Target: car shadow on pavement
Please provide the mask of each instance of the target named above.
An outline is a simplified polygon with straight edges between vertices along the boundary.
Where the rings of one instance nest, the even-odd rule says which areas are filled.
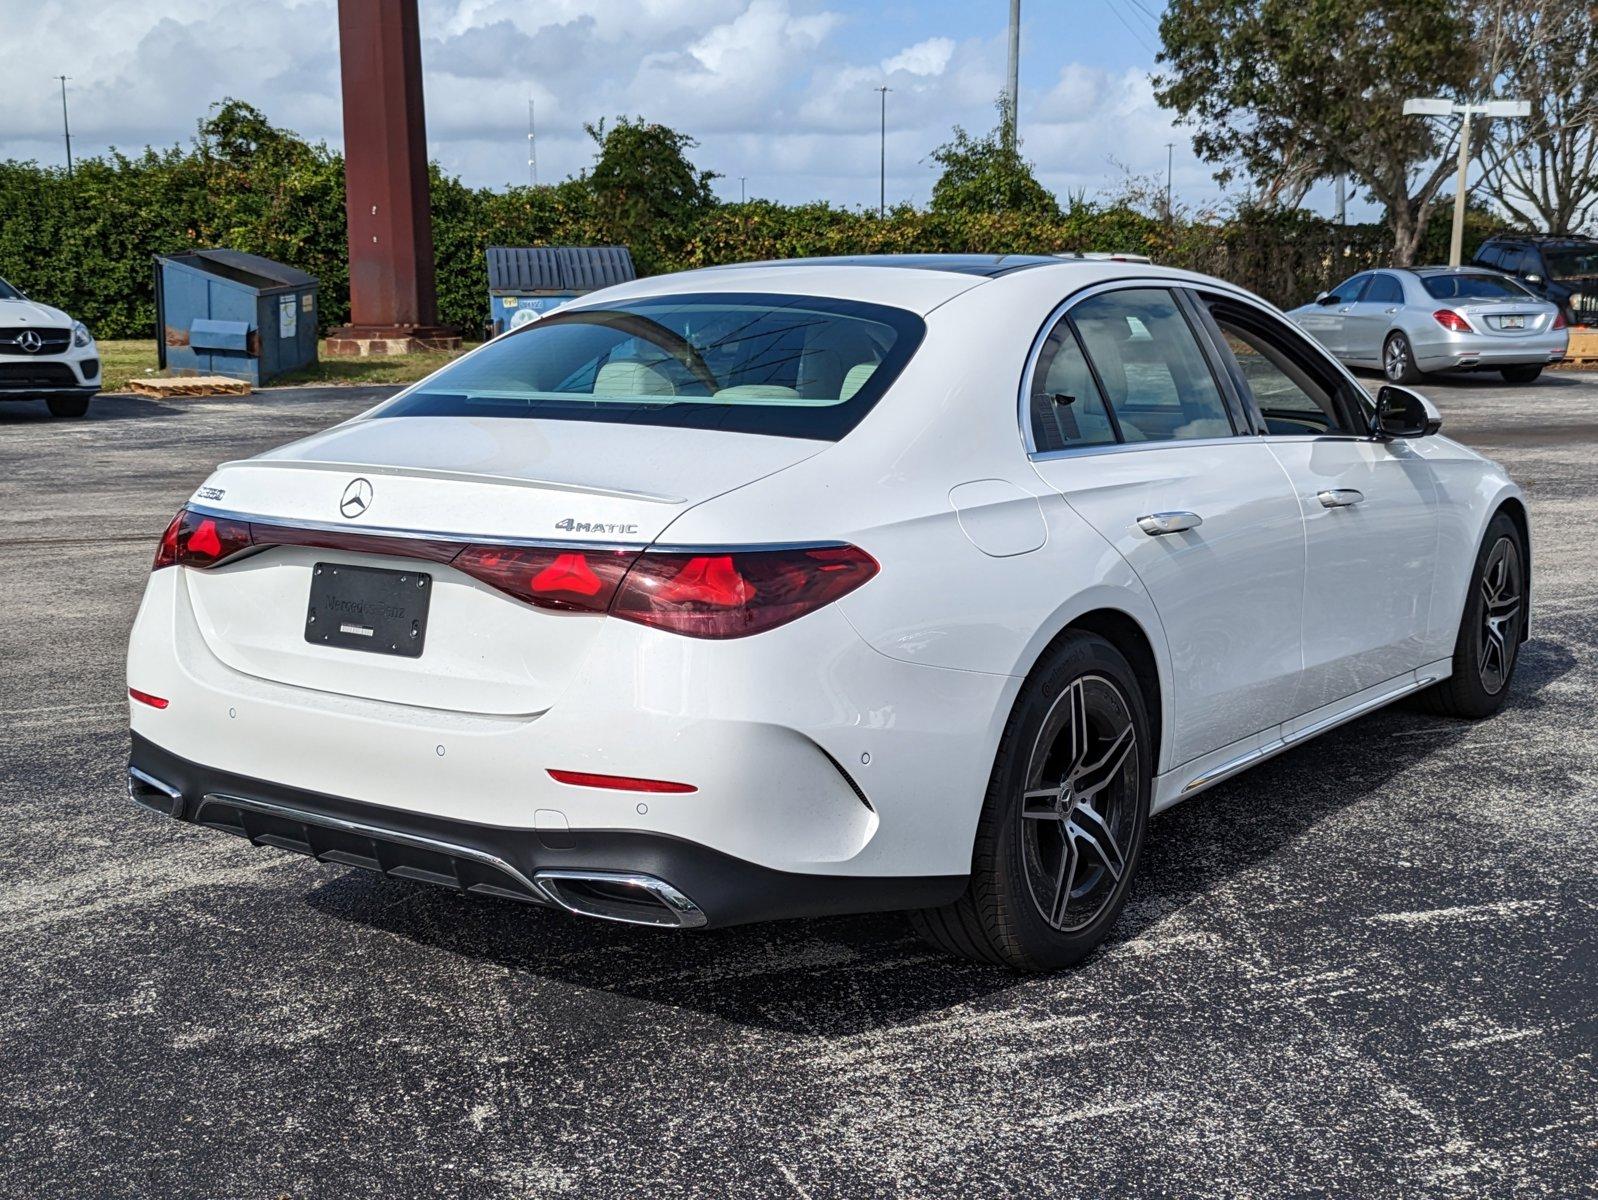
[[[790,1034],[836,1037],[916,1024],[957,1006],[1004,1005],[1003,993],[1038,985],[1026,976],[945,956],[920,942],[899,913],[791,921],[684,934],[579,919],[510,902],[467,900],[436,889],[351,871],[309,891],[305,902],[320,914],[387,932],[412,942],[532,977]],[[1294,843],[1321,822],[1378,793],[1401,787],[1395,780],[1469,736],[1476,723],[1438,719],[1400,704],[1331,732],[1152,820],[1141,875],[1110,941],[1076,970],[1099,978],[1124,969],[1132,945],[1158,943],[1165,922]],[[1539,706],[1538,692],[1576,665],[1564,647],[1535,641],[1526,647],[1511,710]],[[1213,906],[1197,919],[1217,922]]]
[[[123,420],[161,418],[181,415],[184,407],[130,394],[105,394],[96,397],[91,403],[87,415],[77,418],[56,418],[51,415],[43,401],[0,402],[0,425],[56,425],[63,429]]]

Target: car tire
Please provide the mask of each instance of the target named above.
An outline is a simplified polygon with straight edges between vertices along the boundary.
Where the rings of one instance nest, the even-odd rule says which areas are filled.
[[[1464,719],[1481,719],[1499,712],[1507,697],[1526,628],[1529,570],[1523,538],[1513,519],[1500,511],[1489,525],[1475,560],[1454,652],[1450,678],[1420,694],[1421,706],[1438,715]]]
[[[1501,369],[1501,374],[1505,381],[1512,384],[1530,384],[1539,378],[1543,370],[1543,365],[1522,365],[1505,367]]]
[[[1407,385],[1419,382],[1423,375],[1416,365],[1413,349],[1406,335],[1396,331],[1387,338],[1383,350],[1383,374],[1390,383]]]
[[[1152,795],[1153,755],[1147,708],[1138,680],[1124,656],[1103,637],[1077,633],[1051,648],[1023,686],[1001,739],[975,837],[971,877],[965,894],[952,904],[911,914],[912,927],[933,946],[968,958],[1026,972],[1052,971],[1079,962],[1104,940],[1118,917],[1139,864]]]
[[[46,403],[51,416],[59,418],[80,418],[87,414],[91,398],[87,396],[53,396],[47,398]]]

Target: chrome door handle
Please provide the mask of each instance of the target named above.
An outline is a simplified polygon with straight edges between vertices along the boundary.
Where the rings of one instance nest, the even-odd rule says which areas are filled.
[[[1202,518],[1195,513],[1184,511],[1151,513],[1137,518],[1137,524],[1148,536],[1158,536],[1191,530],[1203,524]]]
[[[1316,495],[1322,506],[1328,509],[1351,506],[1362,502],[1364,498],[1363,493],[1354,489],[1330,489],[1321,491]]]

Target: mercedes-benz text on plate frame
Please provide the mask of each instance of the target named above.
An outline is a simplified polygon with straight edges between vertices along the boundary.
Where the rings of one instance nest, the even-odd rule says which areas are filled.
[[[1113,933],[1157,811],[1296,743],[1414,691],[1453,716],[1487,717],[1504,702],[1530,622],[1531,538],[1521,493],[1498,467],[1439,435],[1436,409],[1401,383],[1383,388],[1379,407],[1335,359],[1269,305],[1225,282],[1150,265],[1038,257],[957,255],[811,260],[661,276],[594,293],[498,338],[352,421],[200,479],[161,538],[128,653],[132,798],[159,812],[321,860],[570,914],[677,929],[800,916],[902,909],[933,945],[1025,971],[1074,963]],[[503,908],[504,918],[533,940],[541,917]]]

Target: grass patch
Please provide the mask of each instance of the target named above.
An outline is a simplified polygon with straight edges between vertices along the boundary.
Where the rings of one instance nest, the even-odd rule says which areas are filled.
[[[445,352],[427,352],[413,354],[364,358],[324,357],[314,366],[277,377],[268,386],[297,385],[400,385],[415,382],[446,364],[459,354]],[[154,341],[142,340],[101,340],[97,344],[102,364],[103,389],[108,392],[126,391],[132,380],[160,374]],[[460,353],[475,347],[467,345]]]

